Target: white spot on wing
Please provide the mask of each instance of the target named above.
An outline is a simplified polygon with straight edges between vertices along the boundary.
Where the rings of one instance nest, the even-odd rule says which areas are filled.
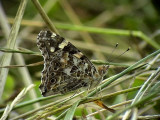
[[[64,63],[66,61],[62,58],[61,57],[60,62]]]
[[[55,48],[54,47],[50,47],[50,51],[53,52],[55,51]]]
[[[56,35],[55,33],[51,33],[53,34],[50,36],[54,38]]]
[[[76,58],[73,58],[74,65],[76,65],[77,66],[79,62]]]
[[[64,68],[64,73],[67,73],[65,74],[70,75],[71,68],[66,68],[65,70]]]
[[[79,53],[73,54],[73,55],[78,58],[80,59],[83,55],[81,52],[77,52]]]
[[[68,45],[68,41],[64,40],[61,44],[60,43],[58,47],[61,49],[62,49],[66,46]]]
[[[88,69],[88,64],[86,63],[85,62],[84,69],[84,71],[87,67]]]

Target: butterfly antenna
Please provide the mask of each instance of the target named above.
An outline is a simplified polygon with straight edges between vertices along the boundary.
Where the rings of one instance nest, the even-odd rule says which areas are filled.
[[[114,48],[111,53],[112,55],[114,51],[115,51],[119,44],[117,42]]]
[[[119,44],[117,42],[114,48],[111,53],[111,57],[118,46]],[[112,62],[113,58],[112,56],[109,60],[108,58],[109,63]]]
[[[115,59],[120,57],[124,54],[130,50],[130,46],[128,49],[121,54],[115,58]]]

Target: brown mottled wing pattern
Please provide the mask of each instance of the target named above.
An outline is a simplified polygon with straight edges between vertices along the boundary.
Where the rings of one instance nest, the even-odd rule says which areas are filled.
[[[73,45],[69,42],[64,39],[64,38],[49,31],[41,31],[38,35],[37,40],[37,44],[44,58],[44,68],[42,72],[41,84],[40,87],[39,87],[43,96],[47,96],[62,93],[62,94],[66,93],[70,91],[73,91],[79,88],[84,87],[91,87],[95,84],[99,84],[97,83],[102,80],[102,75],[101,77],[99,70],[98,72],[92,63],[91,63],[87,57],[82,54],[80,50],[79,50]]]

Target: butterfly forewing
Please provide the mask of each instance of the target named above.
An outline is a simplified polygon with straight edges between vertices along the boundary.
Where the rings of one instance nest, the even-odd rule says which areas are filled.
[[[61,93],[64,94],[68,92],[76,90],[82,87],[87,87],[89,88],[93,86],[98,84],[102,79],[103,77],[99,73],[94,66],[84,54],[73,45],[62,37],[50,31],[42,31],[38,34],[37,41],[37,45],[40,50],[42,55],[44,58],[44,68],[42,72],[41,84],[40,87],[39,87],[43,96],[47,96]]]

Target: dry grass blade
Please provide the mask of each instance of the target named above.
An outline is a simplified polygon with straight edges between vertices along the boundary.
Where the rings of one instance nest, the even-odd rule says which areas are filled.
[[[160,68],[158,68],[156,72],[151,74],[151,75],[148,79],[147,81],[146,79],[146,81],[141,88],[135,97],[132,103],[133,104],[138,101],[141,100],[144,95],[155,81],[158,77],[160,74]],[[131,112],[131,110],[130,110],[126,111],[126,113],[124,115],[123,120],[127,120],[128,119]]]
[[[42,55],[38,52],[34,52],[27,49],[22,48],[18,48],[19,50],[7,48],[0,48],[0,51],[10,53],[17,53],[28,54],[40,56]]]
[[[28,91],[34,87],[34,85],[32,84],[26,88],[23,89],[13,101],[9,106],[8,104],[0,120],[5,120],[15,105],[21,101]]]
[[[16,65],[4,66],[0,66],[0,68],[11,68],[24,67],[31,67],[40,65],[44,64],[44,61],[40,61],[42,62],[38,62],[26,65]]]
[[[152,90],[153,91],[147,94],[149,95],[147,95],[142,98],[143,94],[144,96],[144,91],[145,93],[147,89],[148,91],[148,85],[149,87],[152,82],[151,83],[147,83],[152,80],[153,81],[154,81],[159,77],[160,73],[160,68],[158,68],[156,72],[151,74],[151,75],[141,88],[135,98],[132,102],[132,104],[121,110],[111,116],[106,119],[111,120],[113,120],[117,117],[122,113],[127,110],[129,110],[129,111],[126,112],[123,118],[123,120],[127,120],[127,119],[129,116],[131,111],[130,110],[132,108],[133,108],[142,103],[146,103],[144,102],[148,101],[158,94],[160,90],[159,89],[159,85],[158,87],[154,87],[158,85],[157,84],[154,86],[152,87],[156,89]]]
[[[46,14],[40,4],[38,0],[32,0],[33,3],[38,10],[41,16],[49,28],[53,31],[58,34],[59,33],[54,25],[53,23],[52,25],[52,22]]]
[[[20,4],[19,8],[17,12],[17,14],[15,18],[15,22],[12,27],[11,31],[8,38],[6,47],[9,48],[14,49],[16,41],[16,40],[20,26],[21,21],[24,13],[24,11],[26,7],[26,5],[28,1],[26,0],[22,0]],[[6,80],[8,72],[8,69],[4,68],[2,68],[0,74],[0,98],[1,98]],[[9,65],[12,57],[12,53],[5,53],[2,58],[1,63],[0,61],[0,66],[4,66]],[[2,22],[1,24],[3,24]]]

